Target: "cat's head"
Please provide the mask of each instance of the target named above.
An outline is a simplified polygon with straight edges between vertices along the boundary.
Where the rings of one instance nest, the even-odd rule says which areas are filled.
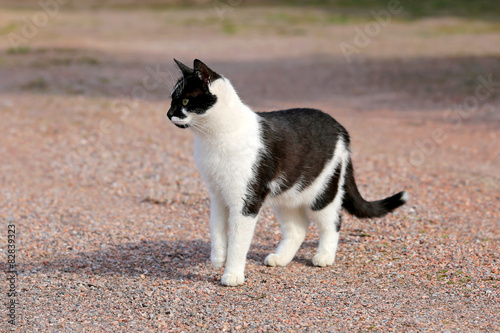
[[[221,76],[210,69],[204,63],[197,59],[194,59],[193,70],[175,59],[174,60],[182,73],[182,77],[178,80],[171,94],[171,106],[167,114],[168,117],[177,127],[184,128],[191,126],[195,127],[199,117],[201,117],[212,107],[217,103],[217,96],[210,91],[210,87],[213,82],[222,78]]]

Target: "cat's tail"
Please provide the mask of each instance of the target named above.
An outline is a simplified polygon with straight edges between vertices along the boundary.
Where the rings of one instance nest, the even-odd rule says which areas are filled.
[[[344,187],[345,193],[343,203],[343,207],[351,214],[360,218],[370,218],[381,217],[399,207],[407,202],[409,198],[408,194],[405,190],[394,195],[384,199],[376,201],[367,201],[363,199],[359,192],[355,181],[353,168],[351,160],[349,159],[345,172],[346,172]]]

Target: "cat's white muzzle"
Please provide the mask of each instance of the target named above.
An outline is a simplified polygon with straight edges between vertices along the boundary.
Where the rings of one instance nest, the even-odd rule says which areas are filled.
[[[189,124],[189,122],[186,118],[182,119],[177,117],[173,117],[169,120],[176,125],[184,126]]]

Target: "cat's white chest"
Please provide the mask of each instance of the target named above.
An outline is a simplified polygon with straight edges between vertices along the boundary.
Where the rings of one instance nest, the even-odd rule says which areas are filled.
[[[238,206],[242,204],[241,200],[246,193],[248,184],[253,176],[252,166],[256,163],[261,145],[258,135],[257,136],[243,137],[237,136],[214,139],[204,139],[197,137],[195,138],[194,157],[197,167],[209,187],[210,191],[215,191],[223,197],[228,204],[232,203]]]

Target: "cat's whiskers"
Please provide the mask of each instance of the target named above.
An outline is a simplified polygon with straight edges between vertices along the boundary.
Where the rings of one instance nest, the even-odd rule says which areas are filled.
[[[191,121],[190,125],[195,132],[204,133],[205,130],[197,124],[192,122]]]
[[[205,124],[204,122],[199,119],[195,118],[193,118],[190,120],[190,124],[193,124],[197,126],[197,128],[204,130],[204,133],[214,133],[213,129],[212,129]]]
[[[201,133],[206,135],[210,135],[214,134],[214,131],[211,129],[207,127],[202,123],[195,121],[197,120],[192,119],[190,122],[190,124],[193,128],[197,130]]]

